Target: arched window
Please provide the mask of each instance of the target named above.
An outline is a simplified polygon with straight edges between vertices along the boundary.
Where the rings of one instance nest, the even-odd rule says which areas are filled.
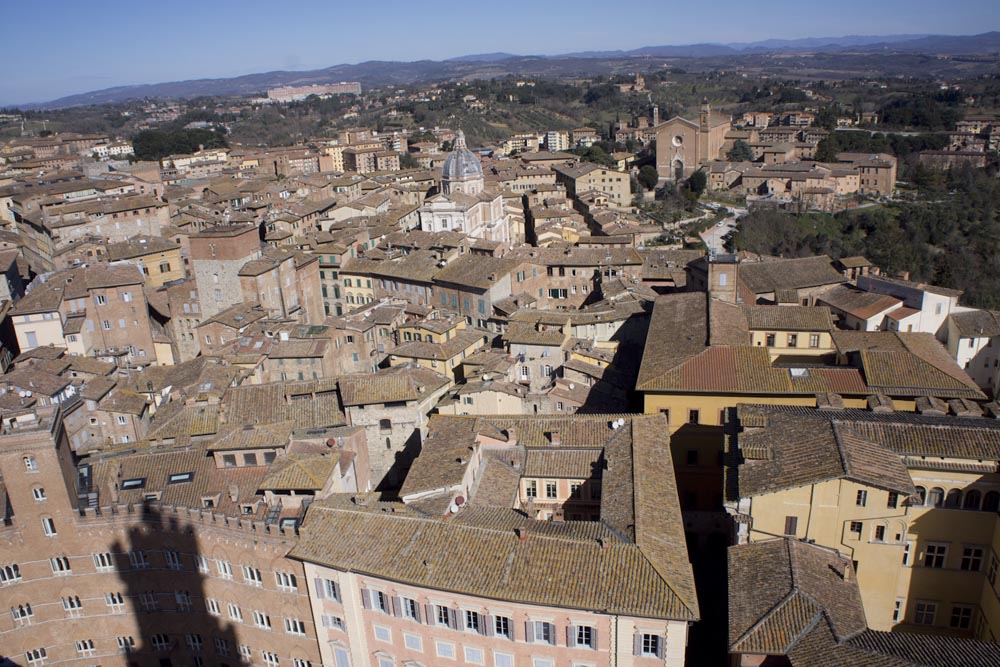
[[[995,491],[991,491],[985,494],[982,507],[982,511],[989,511],[996,512],[1000,507],[1000,492]]]
[[[944,492],[942,488],[938,487],[933,487],[930,491],[926,504],[935,507],[941,507],[944,499]]]
[[[911,505],[918,506],[923,506],[926,502],[926,489],[921,486],[917,486],[915,495],[916,501],[911,503]]]
[[[965,496],[963,507],[969,510],[979,510],[981,504],[982,496],[978,490],[973,489],[967,492]]]
[[[35,457],[29,455],[23,457],[23,461],[26,471],[32,472],[37,471],[37,463]]]
[[[960,490],[956,489],[952,489],[947,492],[945,503],[945,507],[951,509],[959,509],[962,505],[962,494]]]

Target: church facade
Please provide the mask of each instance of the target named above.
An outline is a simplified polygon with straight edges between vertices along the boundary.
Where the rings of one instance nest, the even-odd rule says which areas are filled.
[[[727,115],[713,112],[707,99],[703,101],[697,122],[676,116],[656,126],[656,166],[659,176],[666,179],[681,180],[689,177],[703,165],[714,160],[724,158],[722,153],[726,134],[731,126],[731,120]]]
[[[482,167],[477,156],[467,148],[463,131],[458,130],[453,150],[443,165],[440,192],[427,198],[419,211],[421,230],[430,232],[457,231],[475,238],[506,243],[510,242],[510,222],[500,193],[485,189]]]

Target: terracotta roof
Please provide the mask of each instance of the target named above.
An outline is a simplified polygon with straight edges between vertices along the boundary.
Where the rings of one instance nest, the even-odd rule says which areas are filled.
[[[825,255],[813,257],[757,262],[745,262],[740,265],[738,278],[748,290],[755,294],[772,293],[780,289],[798,289],[843,283],[848,282],[847,278],[832,267],[830,258]]]
[[[305,490],[320,491],[334,472],[341,456],[337,455],[325,454],[309,455],[305,456],[291,455],[278,458],[271,466],[259,487],[263,490],[280,491],[293,491]]]
[[[631,479],[628,496],[609,496],[609,502],[635,507],[634,527],[623,541],[602,522],[566,522],[532,521],[508,508],[467,507],[448,519],[426,517],[409,506],[380,503],[365,507],[335,499],[314,502],[291,557],[408,584],[498,600],[654,618],[694,620],[698,614],[668,449],[664,447],[665,423],[661,416],[637,416],[610,438],[602,434],[619,475]],[[611,433],[608,414],[578,420],[590,423],[574,432],[568,419],[518,417],[484,421],[476,417],[446,417],[456,436],[490,426],[492,433],[506,425],[524,431],[533,442],[534,432],[564,425],[573,442],[591,439],[603,432]],[[545,577],[537,576],[539,563],[548,563]],[[445,445],[453,440],[442,435],[431,435]],[[430,430],[445,431],[444,423],[435,423]]]
[[[523,473],[525,477],[542,477],[586,480],[600,477],[602,469],[602,449],[571,449],[567,448],[551,449],[528,449]]]
[[[447,340],[441,340],[438,336],[438,342],[418,341],[410,341],[399,344],[392,351],[392,355],[399,357],[405,357],[419,359],[428,359],[440,361],[448,360],[458,355],[471,346],[481,347],[486,344],[483,340],[486,333],[477,329],[462,329]]]
[[[416,368],[408,368],[403,370],[342,376],[338,381],[342,402],[345,407],[383,403],[391,403],[409,401],[420,401],[432,395],[439,389],[448,384],[447,378],[428,369]]]
[[[971,337],[991,337],[1000,335],[1000,312],[980,310],[971,310],[964,312],[954,313],[950,316],[960,336]]]
[[[729,650],[734,653],[785,655],[824,616],[837,637],[849,637],[865,630],[867,626],[856,578],[849,559],[828,549],[786,538],[733,546],[728,549],[729,591]]]
[[[827,331],[832,330],[834,326],[829,308],[823,307],[755,305],[744,305],[748,326],[752,330],[756,330]]]
[[[290,439],[293,426],[293,422],[288,421],[272,424],[267,424],[236,426],[207,446],[209,451],[265,449],[283,449]]]
[[[986,667],[1000,664],[1000,644],[965,638],[906,632],[888,632],[868,630],[847,641],[850,645],[878,656],[890,656],[902,659],[914,665],[933,667]]]
[[[859,366],[867,384],[873,391],[891,396],[905,396],[928,395],[943,398],[969,398],[982,400],[986,397],[964,370],[959,368],[954,360],[932,333],[834,331],[833,336],[834,343],[840,354],[857,353]]]
[[[228,424],[270,424],[287,421],[291,421],[295,430],[340,426],[347,424],[340,405],[335,379],[322,379],[308,382],[284,382],[242,386],[231,388],[227,391],[224,400]]]
[[[758,405],[740,405],[737,412],[744,431],[730,440],[729,447],[739,451],[744,461],[727,471],[728,479],[736,485],[728,485],[731,498],[745,498],[834,479],[848,479],[858,483],[911,495],[914,489],[909,473],[896,453],[879,443],[868,439],[849,424],[833,424],[826,416],[826,412],[817,410],[791,413]]]

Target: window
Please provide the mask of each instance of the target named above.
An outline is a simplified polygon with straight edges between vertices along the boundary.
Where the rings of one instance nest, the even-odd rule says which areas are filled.
[[[7,585],[19,581],[21,577],[18,564],[11,564],[0,567],[0,585]]]
[[[253,618],[254,625],[259,628],[269,630],[271,629],[271,622],[269,617],[266,613],[259,611],[254,611]]]
[[[964,571],[972,571],[977,572],[981,570],[984,556],[984,552],[983,548],[977,547],[964,547],[960,568]]]
[[[80,616],[80,610],[83,609],[83,604],[80,600],[80,597],[76,595],[68,595],[62,599],[63,606],[63,610],[69,616],[76,618]]]
[[[235,604],[229,603],[227,606],[228,617],[233,620],[239,622],[243,622],[243,616],[241,608]]]
[[[274,572],[274,579],[278,584],[278,588],[287,591],[293,591],[299,588],[298,582],[295,579],[295,575],[287,572]]]
[[[46,495],[43,487],[35,487],[32,489],[32,493],[34,500],[41,502],[46,500]]]
[[[109,320],[102,320],[102,329],[105,330],[109,330],[112,328]]]
[[[415,635],[408,633],[403,633],[404,645],[407,649],[422,652],[422,639],[419,635]]]
[[[435,619],[437,625],[446,627],[457,628],[457,623],[456,614],[454,610],[441,605],[437,605]]]
[[[924,563],[924,567],[935,568],[944,568],[947,552],[947,545],[939,544],[927,544],[926,549]]]
[[[496,636],[507,637],[505,638],[513,640],[512,627],[513,629],[512,619],[504,616],[494,616],[494,632]]]
[[[484,653],[482,649],[468,646],[464,647],[464,657],[466,663],[480,665],[484,664]]]
[[[530,499],[537,497],[537,482],[534,480],[529,480],[525,482],[525,496]]]
[[[953,605],[949,624],[951,628],[960,629],[969,629],[971,625],[973,611],[972,607],[964,605]]]
[[[124,609],[124,598],[120,592],[114,592],[110,593],[106,593],[104,597],[106,605],[111,609],[113,613],[121,613]]]
[[[899,494],[895,492],[888,492],[887,505],[886,505],[888,509],[893,509],[897,508],[898,504]]]
[[[140,593],[139,597],[141,606],[143,611],[150,612],[158,610],[158,601],[155,593],[148,591]]]
[[[194,652],[201,652],[203,649],[203,640],[201,634],[191,633],[185,634],[185,641],[190,650]]]
[[[376,610],[386,614],[391,614],[391,609],[389,599],[385,592],[365,589],[362,592],[362,600],[364,608]]]
[[[185,590],[175,590],[174,594],[175,598],[176,607],[178,611],[190,611],[192,607],[192,599],[190,593]]]
[[[87,657],[95,654],[95,645],[93,639],[76,640],[75,645],[78,655]]]
[[[692,425],[696,425],[700,423],[700,414],[699,410],[693,409],[689,410],[689,414],[688,423]]]
[[[809,348],[819,348],[820,344],[820,334],[810,334],[809,343]]]
[[[390,419],[380,419],[379,422],[379,429],[380,433],[388,433],[392,431],[392,424]]]
[[[131,566],[136,569],[145,569],[149,568],[149,563],[148,558],[144,551],[140,550],[133,550],[129,552],[129,558]]]
[[[230,654],[229,643],[227,639],[220,637],[215,637],[214,639],[215,653],[220,656],[224,657],[228,657]]]
[[[911,556],[912,558],[912,550],[913,542],[909,540],[905,542],[904,547],[902,562],[903,566],[910,566],[912,563]]]
[[[481,621],[480,614],[474,611],[464,610],[464,624],[465,630],[479,633],[481,629]]]
[[[135,639],[131,636],[117,636],[116,641],[117,647],[123,652],[128,652],[135,647]]]
[[[420,622],[420,611],[419,606],[416,600],[409,598],[397,598],[399,608],[399,614],[408,619]]]
[[[787,334],[787,345],[789,348],[793,348],[797,347],[797,343],[798,335],[796,334]]]
[[[106,300],[105,296],[99,294],[95,294],[94,296],[94,300],[96,305],[104,305],[106,304]]]
[[[321,621],[322,627],[331,628],[335,628],[345,632],[346,628],[344,621],[341,617],[330,615],[321,615]]]
[[[385,626],[375,625],[373,628],[373,632],[375,639],[384,642],[391,643],[392,639],[391,634],[391,629]]]
[[[293,658],[293,667],[312,667],[310,661],[303,659],[297,658]]]
[[[514,667],[514,656],[510,654],[494,652],[494,667]]]
[[[546,498],[549,499],[555,499],[558,497],[557,482],[555,481],[549,480],[545,482]]]
[[[862,523],[857,521],[851,521],[849,528],[850,532],[854,534],[853,537],[856,539],[860,538],[862,530]]]
[[[645,633],[641,633],[634,636],[634,654],[638,656],[657,657],[662,657],[662,639],[660,635]]]
[[[238,650],[241,657],[249,659],[254,653],[250,650],[249,644],[240,644]]]
[[[944,490],[938,487],[936,487],[931,489],[926,504],[935,507],[942,507],[944,498]]]
[[[168,649],[170,644],[169,639],[165,634],[155,634],[150,637],[150,642],[154,651],[164,651]]]
[[[773,333],[768,333],[765,338],[767,347],[774,347],[776,343],[776,335]]]
[[[892,622],[898,622],[901,620],[904,602],[903,598],[897,598],[894,602],[894,606],[892,616]]]
[[[786,535],[795,536],[797,533],[797,516],[786,516],[785,521],[784,534]]]
[[[24,464],[25,470],[28,472],[36,472],[38,469],[36,460],[34,456],[24,456],[22,460]]]
[[[208,574],[210,569],[209,564],[208,558],[200,554],[196,554],[195,558],[198,571],[203,574]]]
[[[51,569],[54,574],[60,575],[71,574],[71,567],[69,559],[66,557],[56,557],[49,559]]]
[[[172,550],[165,550],[164,555],[165,561],[168,568],[174,570],[181,570],[182,566],[179,552]]]
[[[530,643],[543,643],[553,645],[555,644],[555,635],[554,626],[548,622],[540,621],[526,621],[526,641]]]
[[[856,505],[859,507],[865,507],[867,503],[867,490],[858,490],[856,496]]]
[[[330,599],[336,601],[341,601],[339,587],[337,583],[328,579],[318,578],[314,580],[316,594],[319,599]]]
[[[277,654],[273,652],[267,651],[262,650],[261,653],[264,664],[268,667],[278,667],[279,663],[279,658]]]
[[[876,525],[874,531],[873,540],[876,542],[885,542],[885,535],[886,527],[883,525]]]
[[[455,658],[455,646],[451,643],[440,641],[435,642],[436,653],[438,657],[453,659]]]
[[[596,629],[590,626],[577,626],[571,625],[567,627],[567,646],[572,647],[588,647],[592,649],[596,649]]]
[[[39,648],[26,651],[25,655],[28,665],[32,666],[44,664],[47,656],[46,649],[44,648]]]
[[[1000,560],[995,554],[991,554],[990,566],[987,572],[987,578],[992,586],[996,586],[997,575],[1000,570]]]
[[[52,518],[47,517],[41,519],[44,534],[49,537],[53,537],[57,535],[57,532]]]
[[[306,635],[304,622],[297,619],[286,618],[284,624],[286,633],[297,635]]]
[[[12,607],[11,608],[11,612],[13,619],[21,624],[25,623],[34,616],[30,603],[24,603],[24,604]],[[64,608],[66,598],[64,598]]]
[[[218,573],[221,578],[226,579],[232,579],[232,568],[230,563],[226,561],[218,560],[216,563]]]
[[[937,607],[937,603],[933,602],[920,601],[916,603],[915,608],[914,623],[922,625],[934,625]]]
[[[210,615],[217,616],[221,614],[219,605],[218,601],[214,599],[208,598],[206,601],[206,607],[207,611]]]

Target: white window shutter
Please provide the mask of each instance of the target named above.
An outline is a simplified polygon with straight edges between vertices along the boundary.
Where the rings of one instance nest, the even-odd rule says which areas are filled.
[[[535,640],[535,629],[534,622],[528,620],[525,624],[525,641],[532,644]]]
[[[566,629],[566,643],[567,647],[572,648],[576,647],[576,627],[572,625],[568,625]]]
[[[642,651],[642,635],[636,632],[633,636],[633,656],[640,656]]]
[[[314,579],[315,591],[317,599],[325,599],[325,593],[323,579],[319,578]]]

